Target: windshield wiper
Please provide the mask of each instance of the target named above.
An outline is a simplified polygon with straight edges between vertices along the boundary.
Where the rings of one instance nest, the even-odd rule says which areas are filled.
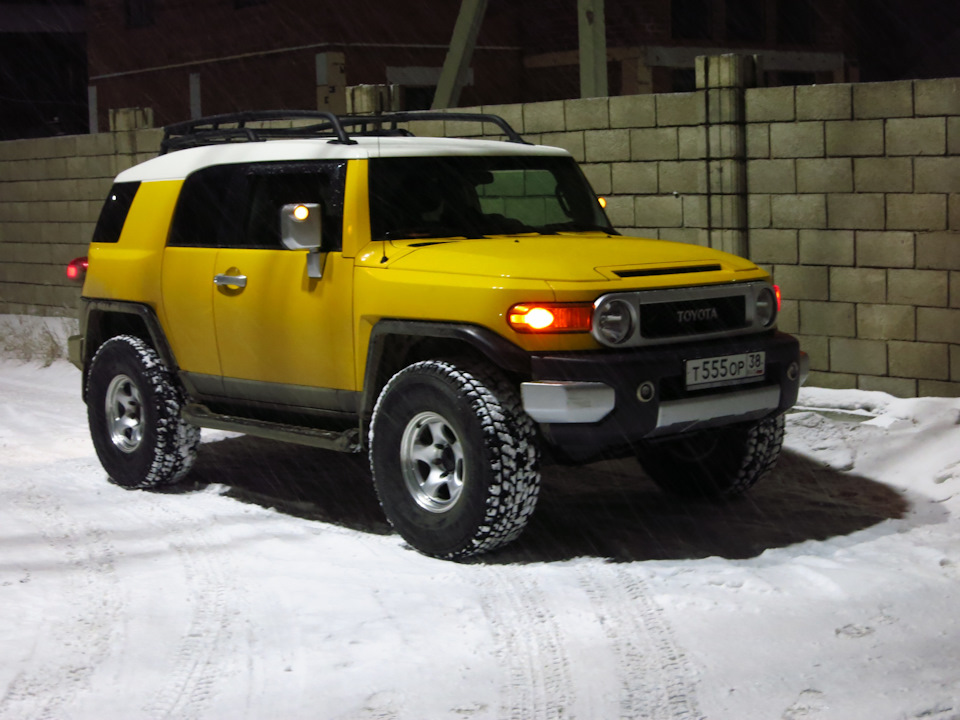
[[[613,228],[590,223],[586,223],[577,221],[570,221],[561,223],[553,223],[543,226],[543,230],[544,234],[556,234],[560,232],[582,232],[597,231],[612,235],[619,235],[620,233]]]

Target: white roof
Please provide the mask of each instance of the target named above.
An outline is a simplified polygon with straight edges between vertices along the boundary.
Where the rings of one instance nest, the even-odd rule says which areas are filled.
[[[419,137],[355,137],[356,144],[346,145],[333,142],[328,138],[286,139],[211,145],[185,149],[159,156],[122,172],[116,177],[116,182],[151,181],[183,179],[196,170],[215,165],[278,161],[351,159],[360,158],[470,155],[479,156],[570,156],[567,151],[559,148],[491,140]]]

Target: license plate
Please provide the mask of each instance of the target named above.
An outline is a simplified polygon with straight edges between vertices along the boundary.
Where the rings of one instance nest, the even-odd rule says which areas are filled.
[[[765,376],[765,352],[760,351],[750,353],[695,359],[686,362],[686,385],[687,389],[700,387],[724,385],[750,381]]]

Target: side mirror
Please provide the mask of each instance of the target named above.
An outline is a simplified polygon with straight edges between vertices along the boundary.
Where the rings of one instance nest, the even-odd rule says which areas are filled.
[[[308,277],[318,279],[322,278],[322,267],[320,251],[322,246],[322,231],[320,205],[316,203],[299,203],[283,205],[280,212],[281,240],[285,248],[292,250],[308,250],[307,265]]]

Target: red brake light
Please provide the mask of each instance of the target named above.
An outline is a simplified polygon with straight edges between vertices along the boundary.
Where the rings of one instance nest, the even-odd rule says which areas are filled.
[[[508,323],[514,331],[525,333],[549,333],[590,332],[593,310],[593,303],[524,303],[512,306],[507,315]]]
[[[68,279],[78,281],[83,279],[88,268],[88,257],[79,257],[71,261],[67,266],[66,271],[66,275]]]

